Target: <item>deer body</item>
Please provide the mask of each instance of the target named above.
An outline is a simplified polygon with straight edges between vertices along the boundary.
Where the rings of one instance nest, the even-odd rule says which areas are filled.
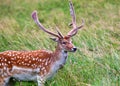
[[[81,23],[83,24],[77,27],[76,24],[76,19],[74,10],[72,2],[70,0],[70,11],[72,18],[72,23],[69,25],[73,27],[74,28],[70,31],[68,33],[66,36],[64,36],[60,33],[58,29],[57,28],[57,33],[59,34],[56,34],[47,30],[39,21],[38,18],[37,13],[35,10],[32,14],[32,17],[35,22],[39,27],[40,29],[49,34],[55,37],[56,38],[52,38],[53,41],[57,42],[57,46],[55,51],[40,50],[30,51],[5,51],[0,53],[0,86],[13,86],[13,83],[9,84],[10,80],[10,78],[14,78],[18,80],[25,81],[37,81],[38,85],[39,86],[43,86],[43,84],[45,81],[47,79],[53,76],[59,69],[63,67],[66,62],[67,56],[68,56],[67,53],[70,52],[74,52],[78,49],[72,44],[71,39],[71,37],[75,35],[77,33],[78,29],[82,28],[84,24],[84,22]]]
[[[38,50],[34,51],[7,51],[0,53],[0,72],[1,80],[3,77],[3,81],[4,81],[8,82],[11,77],[12,77],[18,80],[25,81],[37,81],[37,77],[47,79],[51,77],[56,73],[59,68],[65,64],[67,56],[67,52],[62,51],[62,52],[58,50],[57,50],[54,52],[43,50]],[[4,77],[8,77],[6,78],[4,80]],[[2,66],[5,65],[4,67]]]

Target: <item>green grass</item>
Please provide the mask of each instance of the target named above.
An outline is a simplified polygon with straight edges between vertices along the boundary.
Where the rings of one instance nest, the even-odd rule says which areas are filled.
[[[75,53],[69,53],[68,61],[67,62],[64,68],[57,73],[55,77],[50,80],[46,82],[45,86],[120,86],[120,1],[118,0],[72,0],[73,2],[76,13],[77,21],[77,25],[81,24],[82,17],[85,21],[85,25],[84,29],[80,30],[76,36],[71,39],[73,39],[73,43],[78,47],[78,51]],[[70,24],[71,18],[69,13],[69,9],[68,0],[34,0],[23,0],[25,1],[17,0],[1,0],[0,5],[0,51],[13,50],[28,50],[45,49],[54,50],[55,44],[54,42],[49,39],[49,35],[38,29],[37,25],[34,22],[31,17],[31,14],[33,10],[37,10],[38,12],[39,18],[45,27],[53,31],[56,26],[58,26],[59,27],[61,32],[65,35],[70,29],[68,26],[69,22]],[[35,86],[36,84],[32,82],[22,82],[21,84],[24,86]],[[16,86],[19,86],[19,83],[17,83]]]

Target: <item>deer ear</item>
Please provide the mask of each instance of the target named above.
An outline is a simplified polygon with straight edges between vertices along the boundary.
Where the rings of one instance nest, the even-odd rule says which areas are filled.
[[[58,38],[52,37],[50,37],[50,39],[56,42],[58,42]]]

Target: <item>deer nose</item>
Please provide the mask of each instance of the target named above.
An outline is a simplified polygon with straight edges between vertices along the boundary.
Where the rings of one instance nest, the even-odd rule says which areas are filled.
[[[78,49],[75,47],[71,50],[74,52]]]

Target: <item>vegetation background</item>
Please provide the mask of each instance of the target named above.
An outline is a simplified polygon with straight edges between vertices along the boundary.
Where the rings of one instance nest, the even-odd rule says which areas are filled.
[[[80,25],[81,23],[81,19],[85,19],[85,25],[84,29],[80,30],[79,31],[77,35],[72,38],[74,43],[78,48],[77,52],[73,53],[69,53],[69,55],[68,60],[64,68],[57,73],[55,77],[50,80],[46,82],[45,86],[120,86],[120,1],[118,0],[72,0],[76,13],[77,20],[77,24]],[[71,17],[69,11],[69,1],[67,0],[0,0],[0,52],[8,50],[28,50],[45,49],[54,50],[55,48],[56,43],[55,43],[49,39],[49,35],[38,29],[37,25],[36,25],[31,17],[31,15],[32,11],[36,10],[38,11],[39,19],[43,24],[45,27],[52,31],[54,31],[56,26],[59,27],[61,32],[65,35],[70,29],[68,26],[71,20]],[[35,86],[38,84],[31,82],[21,82],[22,86]],[[15,86],[19,86],[19,82],[17,82]]]

